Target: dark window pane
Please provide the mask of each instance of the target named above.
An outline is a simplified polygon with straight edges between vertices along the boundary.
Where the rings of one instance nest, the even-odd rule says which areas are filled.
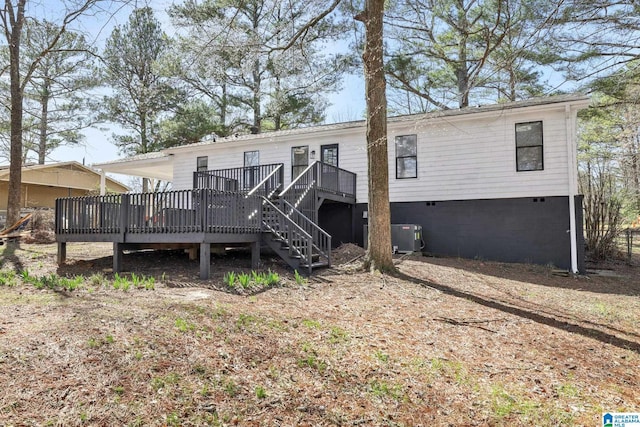
[[[542,145],[542,122],[533,122],[529,123],[524,123],[516,124],[516,146],[518,147],[535,146]]]
[[[537,122],[517,123],[515,127],[516,153],[517,171],[526,171],[543,170],[543,132],[542,121],[535,121]]]
[[[322,162],[333,166],[338,166],[338,145],[332,145],[330,146],[322,146],[321,159]]]
[[[292,179],[294,179],[298,177],[306,168],[308,166],[293,166],[292,171]]]
[[[395,137],[396,153],[396,178],[400,179],[405,178],[417,178],[417,135],[405,135]]]
[[[202,156],[204,157],[197,157],[197,171],[206,171],[208,168],[208,157],[206,156]]]
[[[400,136],[396,137],[396,157],[413,156],[417,155],[417,143],[416,135],[409,135],[405,136]]]
[[[518,162],[517,169],[519,171],[543,170],[542,146],[537,147],[523,147],[517,149],[517,158]]]
[[[308,146],[301,147],[292,147],[292,162],[294,166],[304,165],[308,165]]]
[[[301,146],[297,147],[292,147],[292,179],[295,179],[308,165],[308,146]]]
[[[415,157],[405,157],[396,159],[397,173],[397,178],[417,178],[417,161]]]

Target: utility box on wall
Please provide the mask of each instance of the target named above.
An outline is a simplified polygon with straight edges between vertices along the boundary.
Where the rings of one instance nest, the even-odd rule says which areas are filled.
[[[391,231],[392,249],[393,253],[408,253],[421,251],[424,245],[422,237],[422,229],[421,225],[413,224],[391,224]],[[368,239],[368,225],[364,225],[364,248],[367,249]]]

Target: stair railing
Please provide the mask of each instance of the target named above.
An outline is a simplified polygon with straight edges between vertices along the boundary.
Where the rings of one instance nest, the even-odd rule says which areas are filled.
[[[264,197],[268,200],[272,198],[280,189],[283,185],[283,164],[280,164],[272,171],[245,196],[250,197],[255,195]],[[260,211],[259,208],[249,213],[249,219],[255,218]]]
[[[292,206],[303,213],[315,223],[317,220],[317,202],[316,191],[318,180],[318,166],[320,163],[316,161],[309,166],[297,177],[279,194],[279,198],[286,201]]]
[[[284,173],[283,164],[279,164],[276,168],[267,175],[252,189],[246,194],[250,196],[255,194],[264,196],[268,199],[270,199],[280,190],[283,185],[284,179]]]
[[[288,251],[290,257],[298,257],[302,264],[306,265],[309,274],[311,274],[313,261],[313,249],[314,245],[312,235],[308,233],[288,215],[281,210],[269,200],[261,195],[263,201],[262,206],[263,210],[262,221],[265,231],[271,232],[279,240],[286,244]]]
[[[281,210],[308,234],[312,237],[314,253],[326,259],[328,266],[331,266],[331,235],[324,230],[313,221],[307,217],[301,212],[284,199],[280,199],[283,206]]]

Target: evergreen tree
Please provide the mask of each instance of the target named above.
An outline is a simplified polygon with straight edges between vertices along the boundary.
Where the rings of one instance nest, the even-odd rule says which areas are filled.
[[[518,99],[521,93],[525,96],[542,92],[538,82],[539,74],[533,69],[537,56],[535,50],[542,33],[549,28],[546,24],[549,14],[553,15],[556,10],[541,1],[503,0],[398,0],[391,3],[387,21],[390,29],[390,37],[387,69],[396,102],[402,112],[415,112],[468,106],[472,102],[493,101],[497,98]]]
[[[7,207],[7,223],[11,224],[19,220],[22,175],[23,143],[23,101],[26,89],[38,64],[54,50],[63,34],[72,23],[99,3],[109,3],[101,0],[61,0],[53,12],[60,14],[60,24],[56,33],[51,37],[49,45],[45,46],[34,58],[32,62],[23,65],[22,47],[23,33],[25,24],[30,16],[26,6],[32,2],[26,0],[6,0],[0,8],[0,27],[7,43],[8,57],[8,63],[6,68],[9,72],[10,122],[9,130],[10,134],[10,166]]]
[[[175,111],[183,98],[183,93],[176,88],[175,82],[163,72],[162,62],[170,50],[170,41],[163,31],[151,8],[147,7],[134,10],[126,24],[116,27],[107,41],[104,53],[105,69],[105,80],[114,93],[104,99],[104,118],[119,125],[132,133],[121,135],[112,135],[122,152],[130,155],[148,153],[161,149],[163,140],[159,136],[159,121]],[[144,192],[149,189],[146,178],[143,182]]]
[[[89,91],[99,83],[94,76],[93,57],[83,36],[66,30],[61,35],[55,48],[38,63],[25,90],[25,108],[27,112],[27,121],[30,125],[24,127],[24,158],[29,159],[29,151],[36,155],[38,164],[44,164],[47,155],[60,145],[81,143],[84,137],[80,131],[93,123],[95,119],[92,113]],[[47,21],[39,22],[31,20],[25,28],[24,52],[23,57],[27,63],[33,62],[36,56],[51,43],[52,38],[60,32],[59,26]],[[32,145],[29,141],[38,141]]]
[[[181,45],[188,48],[190,58],[200,75],[195,79],[192,75],[189,80],[197,83],[197,88],[219,105],[222,124],[262,129],[269,128],[277,130],[307,124],[317,123],[323,119],[324,104],[322,94],[338,90],[341,74],[348,62],[339,56],[321,53],[324,43],[342,36],[342,28],[330,14],[338,1],[328,7],[325,1],[294,2],[279,0],[206,0],[202,2],[188,0],[182,5],[169,9],[175,24],[189,32],[188,40]],[[249,115],[243,115],[237,111],[248,111]],[[208,67],[201,66],[204,60]],[[230,120],[230,113],[235,116]]]

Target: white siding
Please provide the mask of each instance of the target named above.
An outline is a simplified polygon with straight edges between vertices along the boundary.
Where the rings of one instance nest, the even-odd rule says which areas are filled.
[[[566,129],[564,105],[555,104],[544,107],[512,109],[488,114],[469,114],[416,121],[390,122],[388,152],[390,201],[431,201],[556,196],[567,195],[569,190]],[[243,166],[243,151],[260,150],[260,164],[285,163],[285,183],[290,183],[291,163],[291,146],[309,145],[309,152],[316,151],[315,160],[320,160],[320,145],[339,143],[339,167],[357,173],[357,202],[367,202],[367,160],[365,138],[365,126],[340,130],[329,130],[299,135],[282,135],[251,137],[247,139],[194,147],[192,151],[177,150],[174,155],[174,189],[190,189],[197,156],[209,155],[209,170]],[[515,122],[543,121],[543,139],[544,171],[516,172],[515,135]],[[418,148],[418,179],[395,179],[395,135],[417,134]]]
[[[455,200],[568,195],[568,184],[567,155],[564,114],[546,112],[532,115],[516,114],[504,114],[493,119],[457,121],[437,120],[402,129],[395,129],[389,133],[390,185],[390,201]],[[543,121],[543,141],[544,171],[516,172],[515,131],[515,122]],[[395,136],[416,132],[418,136],[418,179],[395,179],[395,150],[392,145]]]

